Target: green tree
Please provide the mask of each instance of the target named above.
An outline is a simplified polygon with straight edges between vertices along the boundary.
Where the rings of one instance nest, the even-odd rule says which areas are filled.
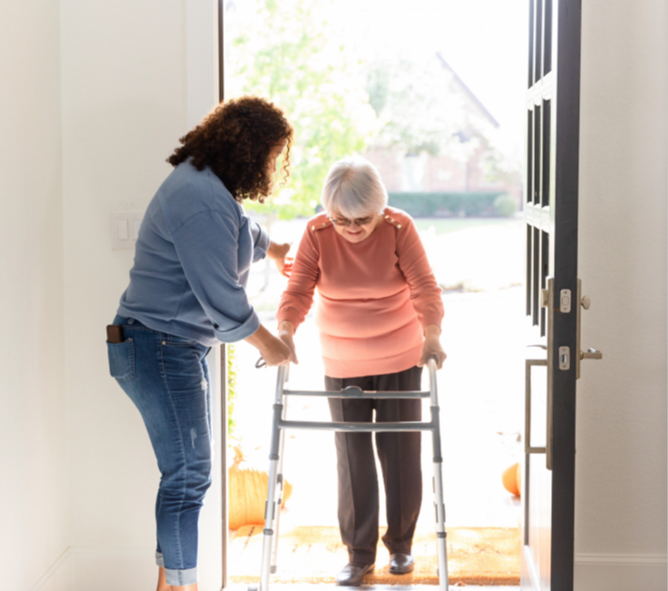
[[[332,0],[257,0],[245,0],[227,10],[232,34],[228,52],[231,75],[227,77],[228,95],[254,94],[266,97],[282,108],[295,128],[295,140],[291,156],[291,175],[287,185],[277,192],[268,205],[248,207],[284,219],[313,214],[318,203],[323,182],[330,165],[342,157],[363,151],[373,130],[375,115],[369,104],[360,65],[337,40],[341,38],[328,16],[335,7]]]

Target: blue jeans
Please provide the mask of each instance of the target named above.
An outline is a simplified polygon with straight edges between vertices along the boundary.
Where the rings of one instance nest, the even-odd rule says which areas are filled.
[[[156,505],[157,542],[156,559],[158,566],[164,566],[167,584],[176,586],[197,583],[198,518],[205,494],[211,483],[212,443],[209,376],[206,356],[210,348],[191,340],[152,330],[135,320],[117,316],[113,323],[123,325],[123,342],[116,344],[107,343],[111,373],[141,413],[151,441],[161,475]]]

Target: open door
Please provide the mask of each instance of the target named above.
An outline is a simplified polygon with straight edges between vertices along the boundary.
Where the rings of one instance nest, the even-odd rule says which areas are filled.
[[[588,298],[582,298],[577,273],[578,239],[578,186],[581,0],[530,0],[527,112],[527,154],[525,218],[527,233],[527,253],[526,312],[531,328],[526,367],[526,397],[523,470],[522,589],[534,591],[568,591],[573,589],[576,381],[581,359],[602,357],[596,350],[581,353],[579,341],[580,309],[590,307]]]

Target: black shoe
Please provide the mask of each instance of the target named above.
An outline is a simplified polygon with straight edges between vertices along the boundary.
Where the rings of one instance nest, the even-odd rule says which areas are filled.
[[[349,562],[336,576],[336,581],[337,585],[346,586],[360,586],[364,577],[367,573],[372,572],[374,568],[374,564],[362,565],[356,565]]]
[[[414,557],[410,554],[396,553],[390,555],[389,572],[393,574],[404,574],[412,572],[414,568]]]

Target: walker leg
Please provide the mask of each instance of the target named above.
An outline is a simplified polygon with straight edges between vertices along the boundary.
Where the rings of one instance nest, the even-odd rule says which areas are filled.
[[[438,563],[439,591],[448,591],[449,587],[447,560],[447,544],[445,526],[445,510],[443,489],[442,468],[443,464],[440,431],[440,410],[438,404],[438,398],[436,376],[436,365],[433,357],[429,362],[431,401],[432,442],[433,446],[434,496]]]
[[[269,473],[268,491],[265,509],[265,526],[263,532],[263,541],[261,571],[259,591],[267,591],[269,582],[271,553],[274,534],[273,528],[277,511],[276,505],[277,469],[278,459],[271,459]]]
[[[276,508],[274,518],[274,522],[273,531],[274,529],[271,557],[270,566],[270,572],[273,574],[277,572],[277,557],[279,534],[279,529],[281,509],[283,504],[285,485],[284,487],[283,465],[285,438],[285,431],[281,430],[280,434],[279,449],[278,472],[277,479]],[[287,398],[283,404],[283,417],[284,419],[287,411]]]
[[[285,367],[279,368],[275,401],[273,408],[272,434],[267,498],[265,508],[265,526],[263,532],[263,543],[260,582],[259,591],[268,591],[271,557],[274,533],[274,526],[281,506],[276,506],[276,496],[279,469],[281,433],[279,427],[279,421],[283,414],[282,400],[283,396],[283,383],[285,379]]]
[[[439,587],[440,591],[448,591],[449,587],[447,560],[447,535],[445,529],[445,508],[443,500],[442,467],[442,461],[434,461],[434,481],[436,528],[438,563]]]
[[[431,418],[434,429],[432,432],[432,439],[434,459],[434,504],[436,516],[436,548],[438,555],[438,571],[439,587],[440,591],[448,591],[449,586],[448,573],[448,559],[445,526],[445,504],[443,500],[443,458],[441,454],[441,436],[439,410],[438,406],[431,406]]]

